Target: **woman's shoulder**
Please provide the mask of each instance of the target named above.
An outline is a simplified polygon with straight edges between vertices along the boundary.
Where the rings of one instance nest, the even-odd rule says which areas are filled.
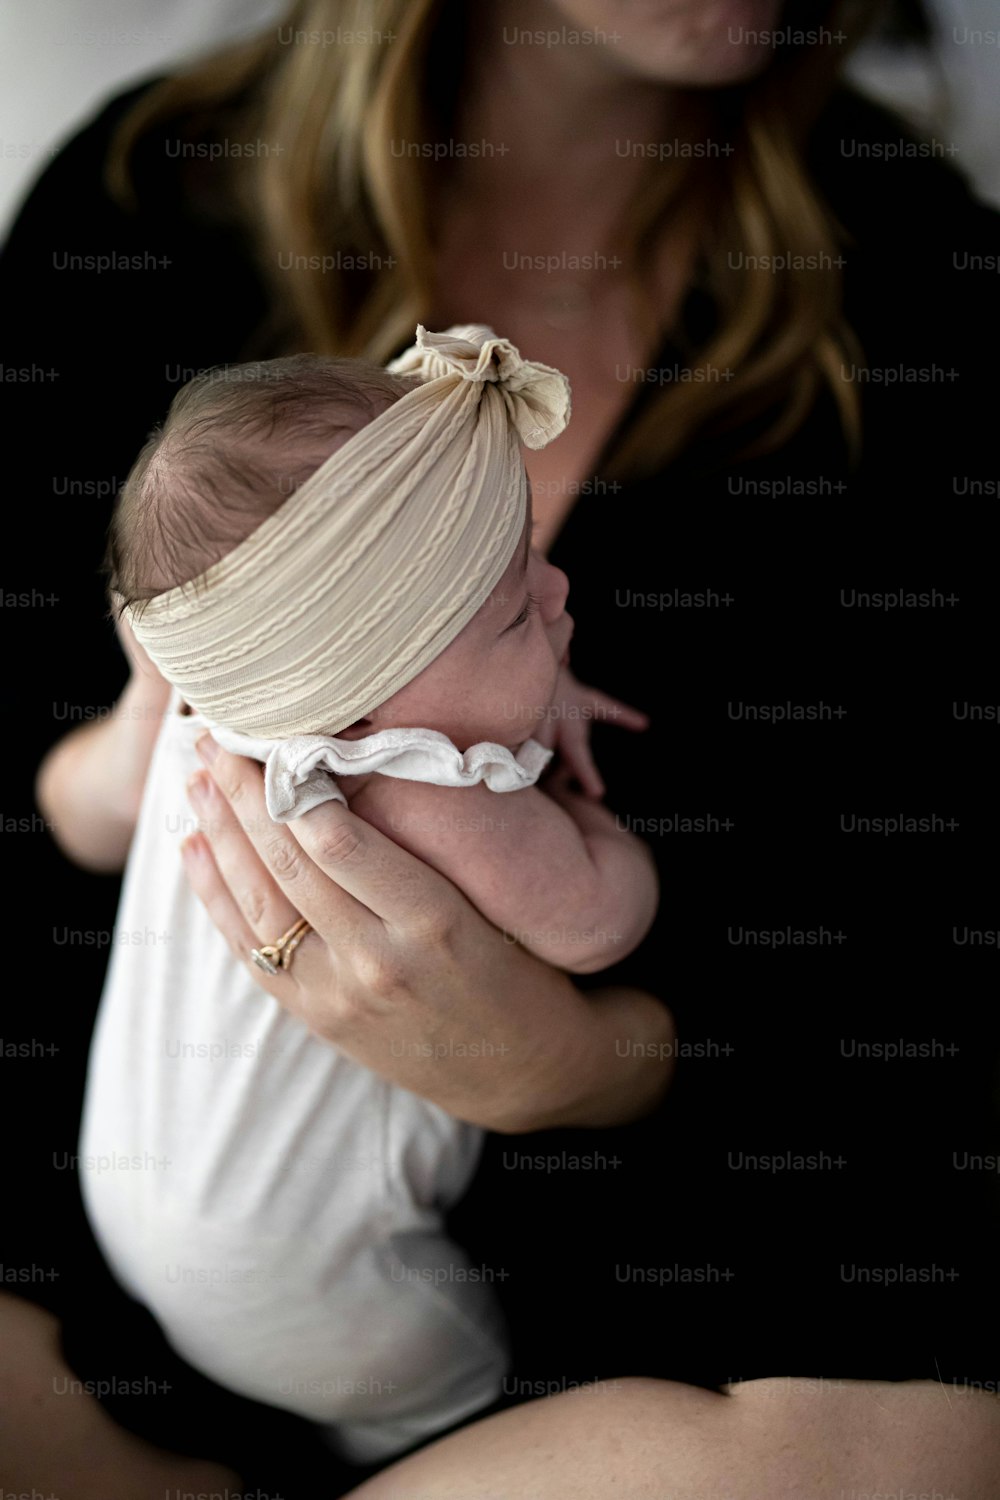
[[[986,237],[994,236],[1000,245],[1000,213],[979,199],[964,169],[960,146],[947,135],[920,132],[902,115],[845,82],[832,95],[810,134],[808,157],[811,169],[834,211],[850,233],[875,228],[880,233],[905,235],[918,223],[924,237],[953,238],[958,222],[972,224]]]
[[[120,146],[119,132],[133,111],[141,110],[166,80],[158,73],[114,96],[97,109],[58,150],[33,185],[19,210],[4,250],[5,261],[16,261],[22,250],[29,254],[35,241],[49,238],[53,229],[72,227],[73,237],[106,241],[157,225],[179,227],[187,219],[216,227],[224,215],[224,199],[218,192],[218,174],[213,174],[210,192],[198,191],[207,164],[215,164],[204,143],[219,132],[219,124],[206,114],[175,112],[152,117],[138,130],[128,157],[129,194],[114,189],[108,169]]]
[[[132,108],[162,80],[157,76],[117,95],[101,107],[55,152],[46,168],[34,182],[16,217],[5,250],[5,259],[15,254],[22,244],[42,232],[50,224],[74,222],[70,216],[85,216],[84,222],[95,227],[123,217],[125,211],[113,198],[106,179],[106,165],[116,132]]]
[[[872,362],[887,373],[905,366],[907,383],[925,379],[941,423],[956,419],[956,402],[976,430],[975,411],[997,399],[992,364],[976,331],[1000,316],[1000,212],[980,200],[961,168],[961,154],[950,139],[918,133],[900,115],[846,86],[831,99],[810,141],[811,175],[837,222],[844,310]],[[915,401],[914,384],[900,385],[892,400]],[[866,387],[866,401],[876,400],[871,387]]]

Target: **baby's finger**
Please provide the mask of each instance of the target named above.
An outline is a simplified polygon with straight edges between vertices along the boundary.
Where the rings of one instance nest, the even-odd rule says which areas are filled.
[[[589,731],[581,725],[570,729],[568,724],[558,745],[563,758],[587,796],[599,799],[604,796],[606,789],[596,766],[590,747]]]
[[[620,727],[636,731],[644,730],[649,726],[650,720],[648,715],[642,711],[597,689],[590,688],[594,706],[601,711],[595,716],[603,720],[611,720]]]

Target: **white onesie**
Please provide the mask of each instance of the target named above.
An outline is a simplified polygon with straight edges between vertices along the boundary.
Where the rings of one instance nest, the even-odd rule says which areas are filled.
[[[233,956],[184,877],[178,845],[197,825],[186,797],[186,780],[201,764],[193,745],[208,726],[200,714],[181,715],[176,690],[157,741],[125,874],[112,952],[90,1055],[80,1145],[83,1199],[102,1250],[125,1289],[155,1314],[171,1344],[190,1364],[227,1388],[327,1425],[329,1441],[357,1462],[384,1460],[488,1405],[499,1393],[508,1358],[493,1282],[504,1277],[503,1266],[475,1266],[442,1232],[442,1211],[462,1195],[478,1163],[482,1132],[359,1065],[311,1033],[259,987]],[[493,775],[479,745],[462,757],[446,738],[417,730],[422,755],[405,762],[407,778],[456,784]],[[532,783],[550,756],[531,740],[499,773],[498,791]],[[314,806],[321,775],[328,795],[338,795],[332,778],[315,771],[316,759],[302,773],[300,795],[285,774],[286,819],[298,795]]]

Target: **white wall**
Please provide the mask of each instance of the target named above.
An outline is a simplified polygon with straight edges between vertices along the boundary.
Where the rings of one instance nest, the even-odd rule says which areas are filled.
[[[957,152],[950,160],[960,168],[982,198],[1000,208],[1000,0],[922,0],[935,34],[932,49],[891,50],[871,44],[860,50],[847,69],[850,77],[874,97],[899,107],[928,133],[957,146]]]
[[[285,0],[9,0],[0,13],[0,234],[4,233],[22,198],[48,158],[104,100],[134,82],[190,56],[275,23],[286,13]],[[958,145],[957,161],[984,197],[1000,206],[1000,45],[968,40],[973,32],[991,32],[1000,40],[1000,0],[924,0],[935,21],[934,54],[892,52],[869,44],[851,65],[851,76],[876,97],[896,102],[926,127]]]
[[[141,79],[211,47],[252,34],[287,11],[285,0],[9,0],[0,10],[0,234],[5,231],[25,194],[52,154],[109,97]]]

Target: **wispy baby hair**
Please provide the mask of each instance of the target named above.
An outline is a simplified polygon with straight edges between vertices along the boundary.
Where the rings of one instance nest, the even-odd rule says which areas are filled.
[[[118,496],[109,529],[104,565],[113,615],[132,605],[139,614],[145,601],[193,580],[229,553],[289,498],[339,447],[413,388],[414,383],[366,360],[299,354],[271,360],[215,367],[196,376],[176,393],[165,420],[146,441]]]

